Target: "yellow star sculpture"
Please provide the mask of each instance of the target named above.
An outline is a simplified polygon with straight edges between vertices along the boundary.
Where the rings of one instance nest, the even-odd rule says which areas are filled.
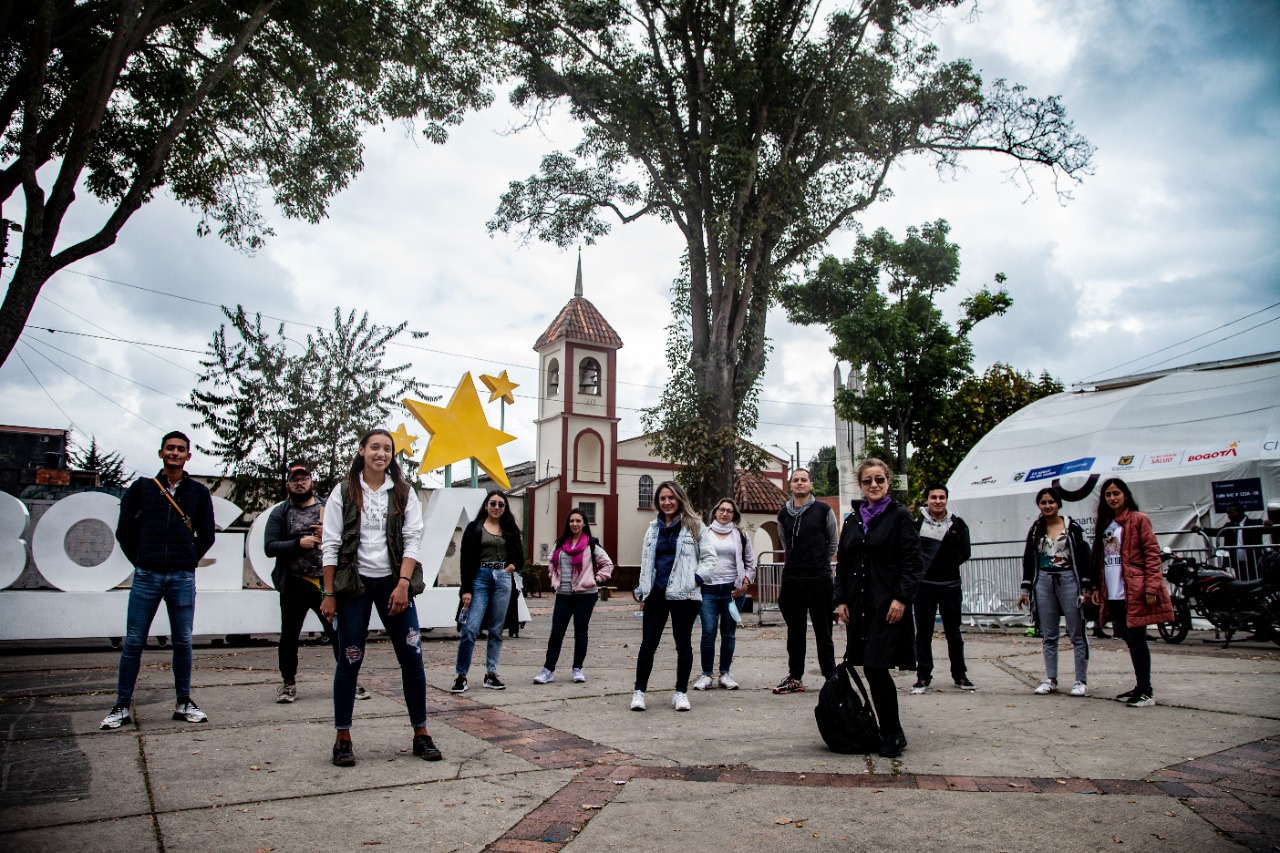
[[[491,403],[500,398],[508,404],[514,404],[514,397],[512,393],[514,389],[520,387],[519,384],[511,382],[505,370],[497,377],[482,374],[480,378],[482,382],[491,393],[488,403]]]
[[[402,423],[392,433],[394,448],[396,454],[404,453],[412,458],[412,445],[418,440],[419,436],[408,435],[406,424]]]
[[[505,490],[510,487],[497,448],[501,445],[515,441],[516,437],[489,426],[470,373],[466,372],[445,408],[406,398],[401,402],[432,436],[419,470],[428,471],[473,457],[484,472]]]

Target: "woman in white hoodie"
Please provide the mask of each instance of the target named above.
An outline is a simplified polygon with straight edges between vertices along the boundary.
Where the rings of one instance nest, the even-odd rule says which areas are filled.
[[[336,487],[327,502],[322,529],[323,579],[321,612],[330,622],[336,618],[340,652],[334,678],[335,736],[332,759],[334,766],[354,766],[355,760],[350,733],[358,675],[363,661],[371,610],[376,606],[401,668],[404,697],[413,731],[412,754],[432,762],[443,757],[427,732],[426,687],[418,618],[412,597],[423,591],[423,577],[418,557],[423,525],[419,501],[400,473],[390,432],[375,428],[364,435],[346,480]]]

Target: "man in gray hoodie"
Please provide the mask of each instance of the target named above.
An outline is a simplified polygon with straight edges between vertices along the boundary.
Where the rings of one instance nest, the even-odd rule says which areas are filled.
[[[836,667],[832,635],[833,591],[832,561],[837,551],[838,533],[835,514],[828,504],[813,497],[810,471],[798,467],[792,474],[790,484],[792,496],[778,513],[777,523],[785,554],[779,597],[779,608],[787,627],[788,674],[772,692],[779,694],[805,692],[803,681],[806,645],[806,621],[812,621],[819,665],[824,679],[830,677]]]

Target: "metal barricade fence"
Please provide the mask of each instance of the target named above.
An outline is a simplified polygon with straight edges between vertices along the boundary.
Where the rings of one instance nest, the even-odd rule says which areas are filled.
[[[781,560],[782,551],[766,551],[757,555],[756,582],[757,594],[754,603],[759,624],[763,624],[765,609],[777,612],[783,562],[764,562],[764,560]]]
[[[981,627],[981,621],[994,621],[1004,625],[1021,620],[1029,620],[1029,611],[1017,607],[1017,601],[1021,594],[1022,560],[1020,556],[997,556],[993,557],[975,557],[963,564],[960,569],[962,584],[962,615],[974,626]]]

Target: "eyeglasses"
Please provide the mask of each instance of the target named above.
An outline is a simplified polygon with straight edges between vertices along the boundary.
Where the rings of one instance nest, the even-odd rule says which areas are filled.
[[[491,508],[505,508],[506,504],[503,502],[489,501],[487,505]]]
[[[732,514],[735,510],[731,507],[727,506],[723,506],[716,509],[717,513],[723,512]]]
[[[887,478],[883,476],[876,476],[861,479],[860,482],[862,486],[869,486],[874,484],[881,485],[887,483]]]

